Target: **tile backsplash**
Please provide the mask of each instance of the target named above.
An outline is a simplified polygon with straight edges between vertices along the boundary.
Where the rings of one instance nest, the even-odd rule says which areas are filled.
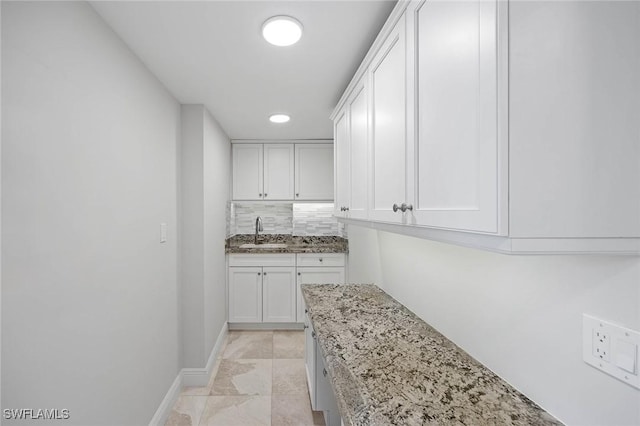
[[[261,217],[265,234],[292,234],[293,228],[293,224],[292,203],[262,203],[240,202],[232,202],[230,210],[231,215],[230,219],[231,225],[231,235],[242,234],[251,234],[255,232],[255,221],[257,216]]]
[[[333,203],[274,203],[252,202],[229,202],[227,206],[227,235],[246,234],[251,234],[255,232],[255,221],[257,216],[262,217],[264,234],[290,234],[298,236],[322,236],[337,235],[345,237],[344,232],[345,227],[339,225],[336,219],[332,216],[334,207]]]
[[[338,235],[338,221],[333,217],[334,203],[293,203],[293,235],[302,236]]]

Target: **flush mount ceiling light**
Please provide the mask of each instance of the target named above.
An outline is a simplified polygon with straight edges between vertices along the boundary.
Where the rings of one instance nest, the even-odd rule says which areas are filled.
[[[269,120],[274,123],[285,123],[289,121],[291,117],[285,114],[274,114],[269,117]]]
[[[266,41],[277,46],[289,46],[299,41],[302,35],[302,26],[300,22],[293,18],[288,16],[275,16],[265,21],[262,27],[262,34]]]

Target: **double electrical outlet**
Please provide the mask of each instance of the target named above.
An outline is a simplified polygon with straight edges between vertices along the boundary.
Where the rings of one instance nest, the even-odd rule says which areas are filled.
[[[593,355],[606,362],[610,362],[610,343],[611,337],[604,330],[599,327],[593,330],[593,343],[592,347]]]
[[[638,349],[640,345],[640,333],[613,323],[584,314],[583,319],[583,358],[585,362],[603,371],[636,388],[640,388],[640,379],[638,361]]]

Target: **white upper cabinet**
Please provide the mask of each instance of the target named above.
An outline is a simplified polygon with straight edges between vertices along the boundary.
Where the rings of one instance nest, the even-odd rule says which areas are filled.
[[[413,236],[506,253],[587,253],[640,254],[640,34],[638,2],[511,2],[495,0],[415,0],[397,4],[332,115],[335,123],[338,206],[350,207],[340,220]]]
[[[417,129],[415,140],[415,160],[413,213],[419,225],[492,233],[498,232],[498,198],[497,71],[496,3],[492,1],[426,1],[419,4],[413,15],[417,35],[415,49],[417,99],[415,114]]]
[[[367,172],[368,146],[368,138],[369,128],[366,77],[365,81],[360,83],[354,91],[354,96],[348,103],[350,118],[349,122],[350,126],[349,161],[350,182],[349,185],[350,200],[348,213],[350,218],[366,218],[368,215],[368,188],[367,184],[368,180]]]
[[[338,114],[334,121],[334,125],[335,185],[335,202],[334,206],[336,215],[342,216],[346,216],[350,201],[350,164],[349,155],[350,149],[349,126],[348,112],[345,107]]]
[[[263,199],[263,146],[260,144],[237,144],[232,147],[233,191],[233,198],[236,200],[258,200]]]
[[[581,239],[587,237],[610,239],[618,245],[632,237],[640,238],[640,1],[630,2],[556,2],[512,2],[509,7],[510,45],[511,59],[509,74],[509,140],[510,235],[520,237]]]
[[[292,144],[264,144],[264,187],[263,200],[289,200],[293,198],[294,190],[294,183],[293,179],[294,171],[294,149]]]
[[[393,211],[392,206],[406,201],[406,72],[405,28],[404,16],[402,16],[372,61],[369,73],[372,107],[371,111],[372,129],[370,144],[371,150],[369,217],[375,220],[398,222],[402,220],[402,216]]]
[[[353,94],[348,100],[343,110],[337,116],[334,127],[335,131],[336,195],[335,209],[338,216],[362,219],[368,217],[368,154],[369,108],[367,94],[366,76],[364,76],[359,83]]]
[[[270,201],[289,200],[311,200],[328,201],[333,200],[334,185],[333,180],[333,143],[247,143],[241,142],[232,144],[232,193],[233,200],[265,200]]]
[[[295,144],[295,200],[333,200],[334,184],[334,175],[333,144]]]

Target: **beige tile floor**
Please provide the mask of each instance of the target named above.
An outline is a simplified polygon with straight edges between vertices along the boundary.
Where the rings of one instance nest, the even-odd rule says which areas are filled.
[[[312,412],[309,399],[304,362],[304,333],[300,331],[230,331],[222,355],[217,361],[208,385],[204,387],[193,387],[183,389],[165,426],[183,426],[214,425],[229,426],[238,425],[307,426],[324,425],[322,412]]]

